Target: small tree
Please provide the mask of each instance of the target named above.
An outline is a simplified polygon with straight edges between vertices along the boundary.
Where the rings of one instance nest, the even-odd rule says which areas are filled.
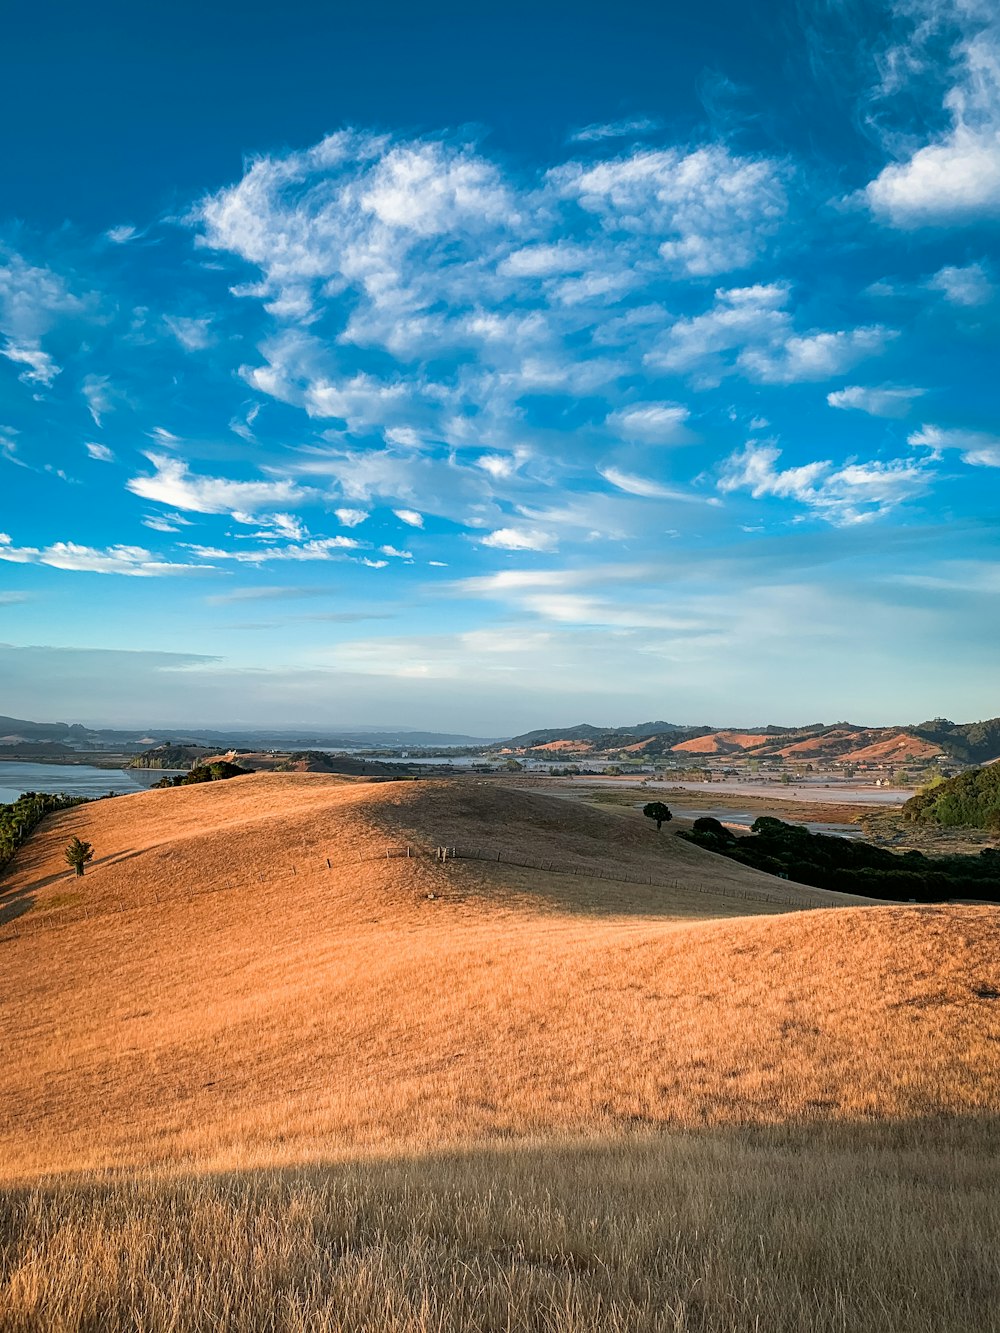
[[[663,822],[669,822],[672,818],[672,814],[670,810],[664,803],[658,801],[647,803],[643,808],[643,814],[656,822],[657,832],[661,829]]]
[[[78,837],[74,837],[65,850],[65,858],[68,864],[75,868],[77,877],[84,876],[84,865],[93,859],[94,852],[92,845],[88,842],[82,840]]]

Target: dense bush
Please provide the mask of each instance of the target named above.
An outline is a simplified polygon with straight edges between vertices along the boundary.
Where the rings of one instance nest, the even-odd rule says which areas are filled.
[[[0,804],[0,869],[7,864],[17,849],[46,815],[84,803],[86,798],[60,794],[25,792],[14,803]]]
[[[701,846],[762,871],[823,889],[897,901],[940,901],[956,898],[991,901],[1000,900],[1000,850],[987,849],[977,855],[928,857],[916,850],[900,854],[857,840],[810,832],[805,828],[766,816],[756,820],[749,835],[737,836],[709,818],[698,820],[691,832],[679,834]]]
[[[908,820],[945,826],[967,826],[1000,830],[1000,762],[985,767],[969,770],[943,782],[928,787],[907,801],[903,807],[903,817]]]
[[[197,765],[188,772],[172,777],[165,777],[153,786],[160,788],[177,787],[226,779],[249,774],[253,771],[228,762],[220,760],[204,765]]]

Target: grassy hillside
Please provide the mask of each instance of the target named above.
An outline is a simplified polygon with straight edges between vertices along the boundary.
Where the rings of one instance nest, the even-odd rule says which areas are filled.
[[[553,1132],[611,1133],[634,1124],[769,1122],[796,1116],[916,1115],[941,1108],[989,1107],[1000,1093],[1000,1081],[979,1069],[996,1012],[973,988],[990,983],[996,914],[860,908],[787,913],[782,904],[732,896],[776,881],[649,828],[551,798],[475,784],[349,783],[313,775],[259,775],[91,804],[54,816],[19,854],[2,903],[6,913],[22,909],[19,938],[4,945],[9,981],[0,1000],[0,1021],[9,1038],[0,1077],[0,1157],[9,1173],[167,1161],[237,1165]],[[385,848],[474,842],[561,866],[555,874],[489,861],[386,860]],[[58,857],[73,832],[94,843],[96,858],[84,881],[68,881]],[[839,901],[819,890],[782,884],[790,906]],[[919,1025],[902,1021],[912,1005],[924,1014]]]
[[[0,892],[0,1023],[5,1043],[0,1081],[0,1332],[30,1330],[383,1330],[662,1330],[927,1331],[983,1330],[992,1318],[997,1234],[990,1118],[1000,1098],[997,912],[988,908],[843,907],[839,896],[782,882],[783,902],[762,896],[776,881],[649,826],[553,798],[481,783],[350,782],[313,774],[257,774],[224,782],[120,797],[52,815],[18,854]],[[59,857],[74,833],[94,843],[96,858],[83,881],[69,880]],[[554,868],[415,855],[442,846],[506,855]]]

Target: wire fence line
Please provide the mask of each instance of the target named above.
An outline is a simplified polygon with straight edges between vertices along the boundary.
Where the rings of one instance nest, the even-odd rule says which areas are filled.
[[[347,860],[325,857],[318,862],[320,869],[365,864],[386,860],[430,860],[443,865],[455,860],[486,862],[604,881],[686,891],[713,897],[783,906],[793,910],[809,910],[826,904],[804,903],[789,896],[719,885],[714,887],[690,884],[677,879],[659,879],[649,874],[629,873],[622,867],[613,871],[552,860],[536,859],[505,849],[442,845],[433,847],[414,844],[389,844],[380,851]],[[57,917],[27,918],[27,913],[13,917],[1,926],[0,945],[71,926],[81,921],[102,919],[150,906],[149,898],[130,900],[118,896],[116,901],[96,909],[86,903],[66,909]],[[275,875],[256,870],[249,878],[161,896],[157,888],[153,890],[153,905],[166,905],[250,887],[256,882],[264,885]],[[315,868],[317,862],[309,858],[286,866],[287,873],[297,876],[299,864],[305,869]]]

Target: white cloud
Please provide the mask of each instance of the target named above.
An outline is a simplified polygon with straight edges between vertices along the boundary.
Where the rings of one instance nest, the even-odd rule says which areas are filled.
[[[112,395],[109,378],[103,375],[89,374],[84,377],[81,386],[81,391],[87,402],[89,412],[96,426],[101,427],[105,415],[113,409]]]
[[[205,199],[198,211],[204,245],[235,253],[264,271],[263,285],[239,289],[241,294],[268,297],[271,311],[282,319],[311,319],[316,283],[353,283],[362,289],[376,308],[399,291],[410,248],[434,244],[439,237],[478,237],[492,228],[508,227],[517,219],[515,202],[498,169],[470,146],[431,140],[394,143],[389,137],[345,131],[328,137],[310,150],[280,158],[256,158],[238,184]]]
[[[993,297],[994,287],[983,265],[978,263],[962,266],[944,266],[930,279],[927,285],[934,290],[940,291],[951,304],[966,307],[978,306],[988,303]]]
[[[424,516],[417,511],[410,509],[394,509],[393,512],[397,518],[407,525],[416,528],[423,528],[424,524]]]
[[[676,320],[656,341],[644,359],[655,369],[694,375],[697,387],[713,387],[725,376],[739,371],[757,383],[786,384],[819,380],[838,374],[867,357],[879,354],[896,333],[879,325],[846,330],[797,333],[787,307],[792,293],[785,283],[772,283],[732,289],[717,289],[713,305],[701,314]]]
[[[679,373],[698,372],[705,379],[717,380],[732,369],[732,357],[726,365],[723,354],[745,346],[777,344],[792,332],[791,318],[785,308],[791,293],[786,285],[776,283],[716,291],[714,305],[702,314],[676,320],[656,342],[645,359],[654,368]]]
[[[971,0],[934,1],[913,0],[899,10],[912,24],[908,42],[889,53],[896,67],[911,77],[897,77],[887,89],[890,93],[942,66],[941,46],[949,42],[950,86],[943,100],[948,127],[917,149],[908,143],[901,160],[887,165],[866,188],[867,201],[874,214],[900,228],[955,225],[1000,217],[1000,32],[995,5]],[[911,98],[915,89],[904,89]]]
[[[683,444],[691,442],[694,437],[684,424],[690,419],[690,411],[685,406],[669,402],[654,402],[635,405],[610,414],[607,418],[607,425],[624,440],[650,444]]]
[[[600,577],[602,571],[591,568],[585,570],[562,568],[543,570],[526,570],[503,569],[487,575],[478,575],[453,581],[448,587],[458,595],[500,595],[523,589],[538,588],[566,588],[591,583]],[[633,571],[628,567],[630,576]]]
[[[600,475],[614,487],[629,494],[646,498],[653,498],[680,501],[693,501],[695,497],[644,477],[624,471],[614,466],[598,468]]]
[[[911,228],[926,225],[949,225],[1000,216],[1000,131],[991,129],[977,130],[959,124],[942,142],[926,145],[903,163],[889,165],[867,186],[866,195],[873,211],[898,227]]]
[[[55,364],[51,356],[36,344],[19,344],[9,339],[4,347],[0,347],[0,355],[19,365],[23,365],[28,368],[20,374],[19,379],[26,384],[35,384],[45,387],[50,387],[61,372],[61,368]]]
[[[210,316],[195,317],[175,316],[166,315],[163,322],[167,328],[185,350],[190,352],[202,350],[212,345],[215,339],[211,330],[212,320]]]
[[[773,444],[748,442],[746,446],[729,457],[724,463],[718,485],[724,494],[746,489],[755,500],[768,496],[794,500],[837,526],[869,521],[927,490],[930,481],[927,469],[922,463],[903,459],[859,463],[851,461],[836,467],[829,459],[781,469],[776,466],[782,451]]]
[[[295,515],[281,512],[268,514],[260,513],[248,513],[237,510],[232,512],[232,518],[238,523],[259,528],[251,535],[252,539],[275,540],[283,539],[294,542],[303,541],[309,534],[303,522]]]
[[[388,544],[380,546],[379,550],[381,554],[394,558],[398,558],[407,561],[412,561],[413,557],[412,552],[394,547]]]
[[[229,549],[192,544],[188,548],[198,558],[216,561],[230,561],[242,564],[258,565],[272,561],[326,561],[346,558],[343,553],[362,548],[362,542],[343,536],[335,536],[331,538],[321,538],[284,545],[269,545],[258,548]]]
[[[475,466],[486,472],[495,479],[505,479],[513,476],[516,470],[516,462],[512,455],[488,454],[475,460]]]
[[[938,454],[946,450],[956,450],[960,452],[963,461],[971,466],[988,467],[1000,467],[1000,436],[971,430],[942,428],[932,425],[925,425],[908,436],[908,443],[913,446],[925,447]]]
[[[113,462],[115,457],[111,449],[102,444],[94,442],[88,442],[84,445],[90,458],[98,461]]]
[[[507,255],[497,269],[502,274],[514,277],[546,278],[555,275],[582,272],[595,257],[587,248],[568,241],[563,240],[548,244],[540,243],[520,248]]]
[[[555,534],[543,530],[520,527],[505,527],[496,530],[479,539],[481,545],[492,548],[506,550],[528,550],[542,552],[550,552],[556,549],[557,541]]]
[[[260,412],[260,404],[254,402],[246,411],[242,420],[238,417],[232,418],[228,427],[236,434],[248,442],[253,442],[255,437],[252,429],[255,421]]]
[[[753,378],[763,383],[788,384],[823,380],[842,373],[867,357],[880,354],[895,333],[880,326],[870,326],[847,331],[824,332],[803,336],[792,336],[776,347],[747,347],[738,355],[737,364]]]
[[[109,229],[104,233],[108,240],[117,245],[124,245],[137,238],[138,234],[137,228],[131,224],[120,224]]]
[[[11,338],[26,341],[36,341],[48,331],[61,314],[82,312],[86,304],[70,291],[64,278],[51,269],[33,266],[17,253],[0,251],[0,329]]]
[[[0,533],[0,560],[16,563],[42,565],[69,571],[115,574],[137,577],[152,577],[197,572],[212,566],[174,563],[159,560],[144,548],[124,545],[118,545],[103,549],[90,547],[71,542],[55,542],[44,548],[15,547],[9,534]]]
[[[843,389],[828,393],[827,402],[833,408],[858,410],[873,416],[885,418],[896,418],[905,416],[909,411],[914,400],[924,395],[926,391],[922,388],[903,386],[882,385],[878,386],[848,386]]]
[[[756,259],[787,211],[784,168],[770,159],[733,156],[723,145],[710,145],[685,154],[677,150],[643,150],[625,158],[588,164],[571,162],[549,173],[554,187],[562,196],[575,198],[583,209],[597,215],[608,229],[663,237],[658,246],[660,256],[670,265],[690,275],[703,276],[744,267]]]
[[[159,444],[167,446],[172,446],[182,442],[180,437],[166,429],[160,426],[156,426],[149,433],[149,437]]]
[[[234,288],[239,296],[260,301],[285,327],[261,348],[263,364],[243,366],[241,374],[255,389],[321,419],[339,420],[356,436],[381,431],[388,443],[401,443],[404,430],[420,440],[484,446],[497,458],[517,427],[524,395],[614,398],[616,380],[636,372],[650,328],[630,318],[609,322],[606,308],[636,289],[661,286],[673,269],[699,274],[751,262],[784,216],[786,168],[767,159],[736,156],[720,145],[563,165],[533,180],[517,179],[467,143],[399,139],[350,131],[331,136],[306,152],[258,158],[235,186],[204,199],[192,221],[200,230],[199,243],[236,256],[258,268],[260,279]],[[345,367],[353,346],[380,348],[397,361],[394,374]],[[304,329],[333,304],[342,327],[336,350]],[[624,354],[610,358],[600,350],[615,342]]]
[[[367,520],[369,516],[369,511],[357,508],[352,508],[342,507],[334,510],[335,515],[340,523],[344,526],[349,527],[354,527],[359,525]]]
[[[660,124],[656,121],[643,117],[625,118],[612,122],[591,124],[577,131],[570,136],[570,142],[599,142],[611,139],[643,135],[655,131]]]
[[[685,616],[646,604],[611,602],[585,595],[569,593],[530,593],[519,599],[521,606],[545,619],[564,624],[597,625],[626,629],[653,628],[685,631],[705,628],[709,622],[704,618]]]
[[[312,498],[312,493],[288,480],[247,482],[193,475],[182,460],[150,452],[147,457],[155,469],[155,475],[134,477],[127,484],[129,490],[140,497],[180,509],[208,514],[231,513],[237,510],[250,512],[276,505],[290,505]]]

